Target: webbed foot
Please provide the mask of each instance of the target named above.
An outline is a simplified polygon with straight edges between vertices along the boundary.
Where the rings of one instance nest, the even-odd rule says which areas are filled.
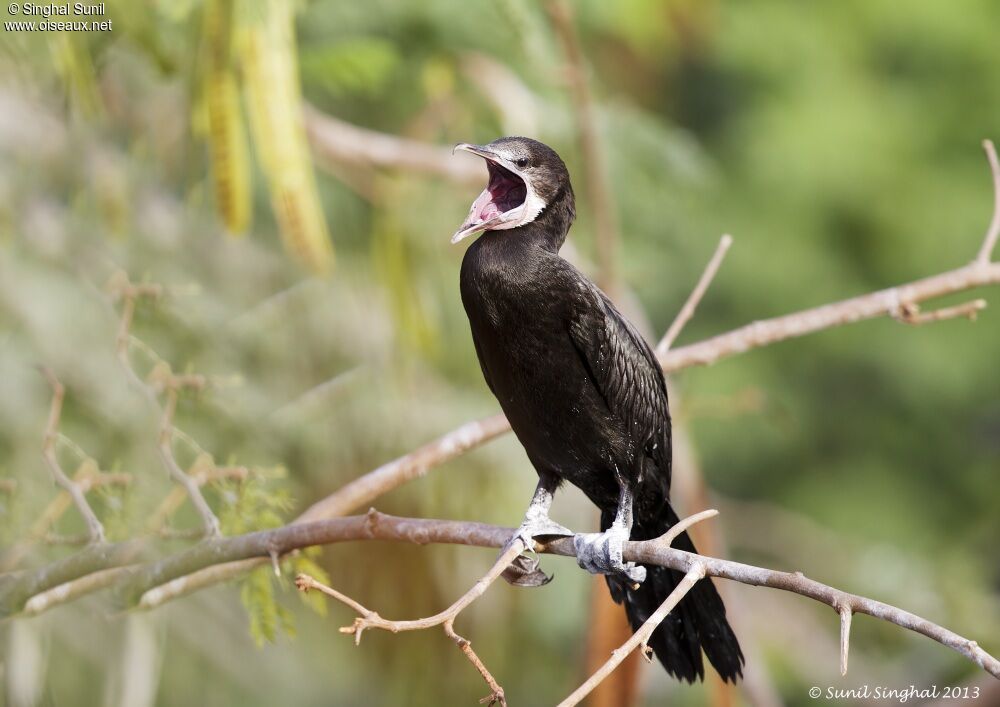
[[[501,575],[507,582],[515,586],[530,587],[541,586],[551,581],[552,577],[539,570],[539,561],[534,549],[534,538],[547,537],[564,537],[573,536],[572,531],[544,516],[526,517],[519,528],[514,532],[501,551],[502,555],[514,543],[519,541],[524,549],[523,554],[517,556]]]
[[[622,557],[624,545],[629,539],[629,531],[620,526],[613,525],[607,531],[600,533],[578,534],[574,536],[574,544],[577,554],[577,560],[580,567],[593,574],[616,574],[624,576],[634,584],[639,584],[646,579],[646,569],[632,562],[624,563]]]

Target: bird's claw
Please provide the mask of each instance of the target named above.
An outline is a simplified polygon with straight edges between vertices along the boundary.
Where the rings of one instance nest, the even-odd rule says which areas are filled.
[[[613,526],[602,533],[578,534],[574,536],[574,547],[576,551],[578,565],[592,574],[620,575],[626,577],[633,584],[640,584],[646,579],[646,569],[633,562],[623,563],[622,556],[624,545],[628,539],[628,531],[623,528]]]
[[[534,537],[545,537],[572,536],[572,532],[546,517],[527,518],[513,534],[502,549],[501,554],[505,553],[515,542],[520,542],[523,550],[502,573],[502,577],[509,583],[516,586],[531,587],[541,586],[548,583],[553,578],[540,570],[538,556],[534,549]]]

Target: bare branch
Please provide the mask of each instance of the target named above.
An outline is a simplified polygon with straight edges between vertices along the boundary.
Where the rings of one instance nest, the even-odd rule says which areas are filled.
[[[140,539],[116,543],[96,543],[53,563],[34,569],[0,575],[0,619],[16,614],[23,610],[28,600],[53,588],[84,577],[98,571],[134,563],[144,544]],[[78,592],[78,596],[87,592]]]
[[[220,533],[219,521],[202,495],[199,484],[185,473],[176,460],[173,450],[173,439],[176,432],[173,424],[179,391],[183,389],[203,390],[208,384],[207,377],[197,374],[174,374],[168,363],[161,361],[153,370],[148,383],[135,371],[130,358],[130,346],[134,340],[131,333],[136,301],[139,297],[160,298],[165,291],[161,285],[154,283],[132,284],[124,271],[117,271],[105,286],[114,299],[120,299],[122,303],[118,333],[116,339],[116,353],[131,382],[145,394],[153,404],[160,407],[161,418],[157,447],[158,456],[171,478],[185,490],[201,519],[204,534],[209,537],[217,537]],[[165,402],[161,407],[156,395],[161,392],[165,394]]]
[[[720,513],[715,509],[707,509],[682,519],[669,528],[657,541],[670,546],[675,539],[694,525],[704,520],[715,517]]]
[[[358,127],[328,115],[323,114],[311,106],[303,104],[303,113],[308,140],[320,167],[344,164],[385,168],[395,168],[444,177],[460,183],[476,184],[482,183],[486,176],[480,165],[452,158],[450,149],[442,146],[407,139]]]
[[[718,271],[725,256],[734,241],[730,235],[724,234],[721,238],[716,250],[702,274],[698,282],[665,334],[657,345],[655,351],[658,356],[663,356],[671,347],[682,330],[693,316],[697,307]]]
[[[642,626],[619,648],[614,651],[606,663],[569,696],[560,703],[558,707],[572,707],[578,704],[626,658],[633,651],[641,645],[644,650],[649,639],[653,632],[679,602],[705,575],[702,565],[694,564],[670,594]]]
[[[657,357],[665,371],[670,372],[692,366],[712,364],[721,359],[753,349],[831,328],[898,312],[901,302],[915,303],[984,286],[1000,284],[1000,263],[974,263],[936,275],[895,287],[782,316],[756,322],[698,343],[671,350]]]
[[[470,642],[454,632],[454,621],[462,611],[483,594],[487,589],[525,548],[520,541],[516,541],[499,556],[489,571],[468,591],[447,609],[433,616],[416,620],[392,621],[384,619],[375,612],[367,609],[356,601],[304,574],[297,575],[296,585],[303,593],[315,588],[347,605],[359,614],[352,626],[340,628],[340,632],[354,636],[355,646],[359,644],[364,630],[374,628],[393,632],[421,630],[441,625],[444,631],[459,647],[490,687],[491,694],[479,702],[506,706],[504,691],[472,649]]]
[[[202,568],[221,562],[268,557],[272,551],[282,554],[305,547],[357,540],[392,540],[419,544],[446,543],[483,547],[503,547],[513,533],[512,529],[472,522],[402,518],[378,513],[373,510],[367,514],[286,526],[278,529],[209,540],[185,551],[151,564],[136,573],[124,596],[131,605],[141,596],[141,607],[148,608],[162,602],[146,602],[149,590]],[[782,572],[686,552],[668,547],[659,539],[626,543],[622,559],[648,565],[657,565],[688,573],[697,564],[704,566],[706,576],[723,578],[754,586],[764,586],[796,593],[825,604],[839,613],[846,607],[854,613],[866,614],[921,634],[953,649],[1000,679],[1000,662],[975,643],[947,629],[899,608],[837,589],[810,579],[799,573]],[[535,551],[568,556],[576,556],[572,538],[560,538],[544,543],[535,542]]]
[[[613,651],[611,657],[568,697],[560,703],[559,707],[571,707],[577,704],[587,696],[619,666],[637,647],[641,647],[642,653],[648,660],[649,654],[648,641],[654,631],[678,603],[705,574],[702,566],[695,564],[683,579],[638,630],[629,637],[622,646]],[[670,547],[674,539],[698,522],[719,515],[717,510],[709,509],[687,517],[677,522],[665,533],[654,541],[665,547]]]
[[[334,493],[314,504],[298,517],[295,522],[306,522],[343,515],[369,504],[380,496],[408,481],[425,475],[431,469],[460,456],[471,449],[481,445],[510,430],[510,424],[501,413],[467,423],[410,453],[389,462],[350,482]]]
[[[176,385],[171,384],[165,391],[166,400],[163,410],[157,450],[161,461],[173,480],[184,488],[189,498],[200,516],[204,534],[208,537],[214,537],[220,534],[219,522],[201,492],[199,484],[180,467],[174,456],[172,443],[174,430],[173,419],[176,410],[177,398],[178,394]]]
[[[985,139],[982,144],[983,148],[986,153],[993,180],[994,194],[994,211],[982,245],[977,257],[977,262],[985,264],[990,262],[1000,233],[1000,164],[994,144],[991,140]]]
[[[23,614],[30,616],[37,615],[58,605],[66,603],[114,584],[125,577],[128,571],[127,567],[114,567],[90,573],[37,594],[29,599],[24,605]]]
[[[57,457],[56,448],[58,437],[58,430],[65,393],[65,388],[50,369],[42,367],[42,372],[53,389],[53,395],[43,443],[43,457],[55,481],[71,498],[78,511],[86,523],[88,530],[89,542],[94,543],[103,543],[105,538],[103,526],[87,502],[84,491],[72,480],[63,471]]]

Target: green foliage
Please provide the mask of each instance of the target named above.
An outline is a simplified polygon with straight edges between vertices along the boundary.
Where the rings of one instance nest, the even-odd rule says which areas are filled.
[[[270,642],[276,641],[279,630],[294,638],[295,631],[292,614],[276,600],[273,573],[270,567],[262,566],[252,571],[244,581],[241,590],[241,600],[250,618],[250,633],[258,647]]]
[[[390,41],[376,37],[358,37],[343,40],[327,46],[313,47],[303,50],[300,60],[303,79],[316,87],[324,90],[334,97],[341,98],[353,94],[358,94],[370,97],[381,94],[387,87],[394,72],[398,70],[402,58],[396,46]]]
[[[280,466],[270,469],[251,468],[249,477],[246,481],[230,480],[221,480],[212,484],[213,490],[222,503],[222,510],[218,513],[222,532],[227,535],[237,535],[252,531],[278,527],[287,522],[287,512],[294,506],[288,489],[273,482],[286,477],[286,470]]]

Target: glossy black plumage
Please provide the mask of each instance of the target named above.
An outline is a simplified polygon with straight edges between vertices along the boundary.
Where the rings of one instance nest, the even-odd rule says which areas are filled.
[[[658,537],[678,520],[668,502],[671,470],[671,423],[663,374],[646,342],[595,285],[557,253],[575,216],[573,194],[566,168],[554,152],[537,142],[515,138],[534,163],[532,187],[544,198],[546,206],[532,222],[505,230],[486,231],[466,251],[461,270],[461,292],[483,374],[540,476],[553,475],[580,488],[602,511],[601,530],[609,528],[615,518],[623,485],[632,491],[632,540]],[[669,673],[690,681],[703,676],[702,648],[724,680],[740,676],[743,658],[736,638],[726,620],[724,605],[709,579],[699,583],[653,635],[650,645]],[[663,568],[647,567],[646,581],[632,590],[624,577],[606,575],[613,599],[624,604],[633,628],[638,627],[663,600],[683,575]],[[695,551],[685,533],[675,541],[675,547]]]

